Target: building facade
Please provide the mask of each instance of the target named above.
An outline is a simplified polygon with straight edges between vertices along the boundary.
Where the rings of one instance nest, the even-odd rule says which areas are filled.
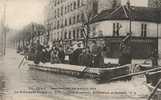
[[[50,1],[47,8],[47,18],[46,22],[50,36],[50,42],[56,41],[60,41],[79,40],[83,38],[84,36],[82,30],[82,26],[84,22],[88,16],[85,16],[92,12],[93,16],[102,10],[111,8],[110,4],[112,3],[112,0],[50,0]],[[117,2],[115,3],[119,2],[118,4],[122,3],[121,2],[121,0],[116,0]],[[107,7],[107,3],[108,5],[109,7]]]
[[[154,8],[138,7],[133,7],[129,8],[125,6],[120,6],[122,7],[119,7],[114,10],[108,10],[104,11],[96,16],[91,22],[90,28],[91,26],[91,31],[90,36],[95,36],[90,38],[93,38],[98,37],[100,33],[101,33],[103,37],[107,37],[105,41],[108,48],[108,51],[110,55],[106,55],[109,57],[118,57],[120,53],[119,46],[120,43],[124,36],[125,37],[131,30],[132,36],[132,41],[131,45],[132,49],[132,54],[133,58],[149,58],[154,50],[156,48],[161,56],[161,48],[160,43],[157,43],[161,40],[159,38],[161,34],[161,31],[160,16],[161,18],[160,11]]]
[[[148,0],[148,6],[154,8],[161,8],[161,0]]]
[[[3,53],[3,33],[2,24],[1,24],[0,25],[0,57]],[[0,22],[1,23],[1,21]]]
[[[113,8],[117,7],[121,5],[121,0],[97,0],[99,1],[98,4],[98,13],[102,12],[101,11]],[[107,3],[107,1],[108,1],[108,2]]]

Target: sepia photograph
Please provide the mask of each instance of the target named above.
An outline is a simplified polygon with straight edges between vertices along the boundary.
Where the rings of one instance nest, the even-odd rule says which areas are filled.
[[[0,100],[161,100],[161,0],[0,0]]]

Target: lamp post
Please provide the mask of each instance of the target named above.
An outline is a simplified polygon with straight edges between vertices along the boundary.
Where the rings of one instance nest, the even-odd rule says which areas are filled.
[[[89,37],[90,31],[90,21],[94,15],[93,9],[91,10],[91,6],[87,3],[92,3],[92,4],[97,2],[98,1],[89,2],[90,0],[86,2],[87,4],[84,3],[83,5],[86,10],[83,9],[82,11],[83,15],[82,26],[84,30],[84,37],[85,47],[89,46],[88,45],[88,43],[90,36]],[[92,7],[92,9],[93,8],[95,7]]]
[[[129,30],[130,36],[132,33],[132,29],[131,31],[132,25],[132,16],[131,7],[130,0],[127,1],[127,5],[129,12]]]
[[[157,41],[156,45],[157,53],[157,60],[159,57],[159,23],[161,19],[160,18],[160,17],[159,18],[159,22],[157,22],[157,40],[155,41]],[[159,17],[160,15],[161,15],[159,2],[158,1],[154,2],[156,3],[157,11]],[[158,64],[158,59],[157,61],[157,66]],[[158,12],[159,10],[159,14]]]
[[[4,57],[6,53],[6,12],[7,4],[6,4],[8,0],[5,0],[3,4],[3,16],[2,29],[3,29],[2,34],[2,41],[3,45],[2,43],[2,50],[3,48],[2,52]]]

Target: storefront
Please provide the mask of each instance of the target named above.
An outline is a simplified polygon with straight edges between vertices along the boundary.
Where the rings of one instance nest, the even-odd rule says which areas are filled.
[[[146,59],[151,57],[152,53],[155,50],[153,49],[157,49],[157,38],[147,38],[133,37],[131,41],[131,49],[132,57],[135,59]],[[123,37],[116,37],[118,38],[112,37],[106,37],[105,39],[104,37],[105,49],[104,47],[105,54],[104,52],[105,56],[104,54],[105,57],[114,58],[118,58],[120,54],[120,47],[121,39],[122,41]]]

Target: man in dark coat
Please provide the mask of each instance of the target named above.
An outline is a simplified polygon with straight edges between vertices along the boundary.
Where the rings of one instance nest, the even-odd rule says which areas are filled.
[[[34,62],[35,64],[39,64],[42,59],[42,52],[43,46],[41,45],[39,40],[38,39],[35,47],[35,53]]]
[[[104,64],[104,59],[102,55],[102,48],[101,47],[97,45],[96,41],[93,41],[92,52],[91,52],[93,57],[91,58],[93,58],[92,65],[94,67],[102,67]]]
[[[42,62],[45,63],[50,61],[50,49],[48,45],[45,45],[42,51]]]
[[[90,67],[92,66],[92,56],[91,56],[89,48],[84,48],[82,51],[82,52],[79,57],[79,63],[81,66],[85,66]]]
[[[58,55],[61,63],[64,63],[65,58],[65,54],[64,50],[62,46],[59,46],[59,54]]]
[[[69,47],[67,53],[69,57],[69,64],[73,64],[73,61],[72,63],[73,57],[72,59],[73,55],[72,56],[73,52],[73,48]]]
[[[51,64],[60,63],[60,60],[58,55],[59,53],[59,49],[58,48],[53,46],[51,50],[50,59]]]
[[[121,54],[119,58],[119,64],[122,65],[131,64],[132,60],[131,47],[124,44],[121,44],[121,49],[120,47]]]
[[[77,44],[78,47],[73,51],[72,56],[72,64],[75,65],[79,65],[79,55],[81,54],[82,50],[80,43]]]

